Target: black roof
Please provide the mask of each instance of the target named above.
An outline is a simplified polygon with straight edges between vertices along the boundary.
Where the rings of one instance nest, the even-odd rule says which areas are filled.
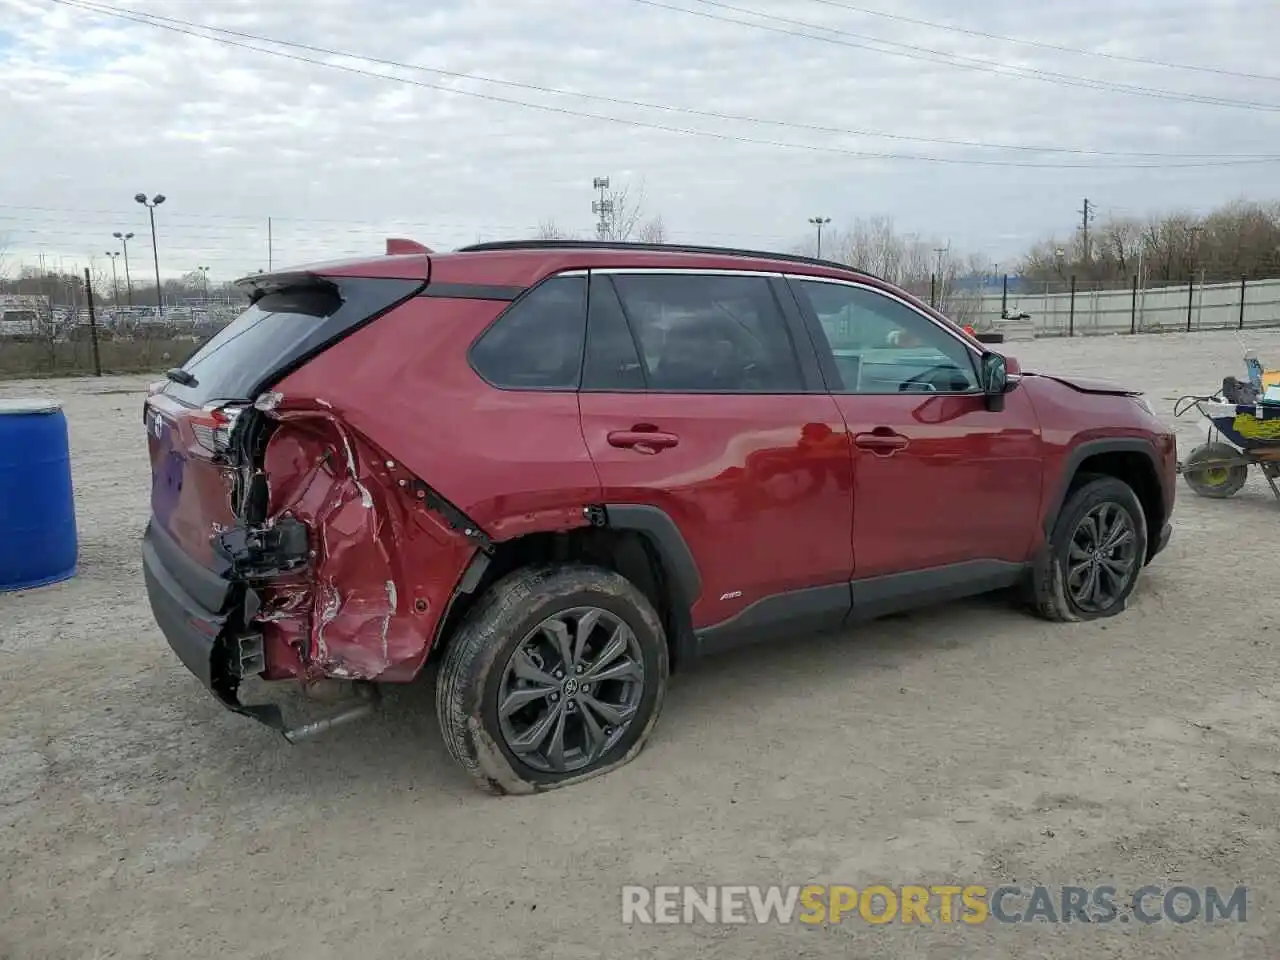
[[[797,263],[842,271],[876,279],[874,275],[846,264],[797,254],[710,246],[622,241],[580,240],[543,240],[533,239],[483,242],[458,248],[455,252],[509,251],[530,250],[617,250],[683,253],[700,255],[729,256]]]

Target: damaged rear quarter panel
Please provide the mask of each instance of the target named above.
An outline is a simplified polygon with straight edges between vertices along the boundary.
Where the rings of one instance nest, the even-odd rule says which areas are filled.
[[[582,436],[576,392],[499,391],[482,382],[466,362],[469,345],[507,305],[502,302],[416,297],[351,335],[271,387],[284,398],[271,415],[281,422],[265,450],[272,517],[291,513],[312,527],[315,556],[304,579],[272,581],[261,615],[270,676],[317,675],[398,681],[411,679],[425,662],[453,593],[478,546],[415,498],[415,480],[427,484],[496,542],[539,531],[565,530],[586,525],[583,506],[599,501],[599,480]]]
[[[586,524],[583,507],[600,501],[600,481],[582,436],[577,391],[516,391],[491,388],[471,368],[466,357],[469,346],[508,305],[502,302],[422,297],[409,300],[367,328],[358,331],[287,378],[276,388],[288,397],[324,397],[350,428],[365,436],[471,518],[496,542],[533,532],[565,530]]]
[[[259,590],[263,603],[256,619],[262,630],[267,654],[267,678],[323,676],[396,682],[412,679],[424,663],[437,625],[476,546],[415,500],[406,471],[348,426],[324,402],[286,400],[271,414],[279,423],[266,447],[263,466],[269,485],[269,521],[292,516],[309,527],[312,555],[305,571],[274,579]]]

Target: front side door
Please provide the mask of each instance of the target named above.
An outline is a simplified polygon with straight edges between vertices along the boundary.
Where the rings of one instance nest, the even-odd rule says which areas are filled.
[[[1024,563],[1030,550],[1038,511],[1042,466],[1038,422],[1027,395],[1014,389],[1001,411],[989,411],[977,377],[977,353],[958,335],[902,299],[866,284],[792,277],[790,283],[811,326],[832,391],[852,438],[854,458],[853,540],[856,580],[925,571],[943,587],[954,586],[946,567],[963,577]]]
[[[788,622],[816,628],[838,624],[847,613],[851,567],[851,451],[840,410],[822,385],[814,351],[782,279],[739,272],[667,272],[615,270],[591,272],[587,351],[580,402],[584,436],[599,473],[605,503],[647,505],[663,509],[681,531],[698,569],[702,593],[691,602],[695,630],[731,621],[757,629]]]

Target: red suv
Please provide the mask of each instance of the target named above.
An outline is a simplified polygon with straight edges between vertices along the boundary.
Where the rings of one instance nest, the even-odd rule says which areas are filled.
[[[144,411],[153,470],[152,516],[141,545],[153,614],[178,656],[225,705],[297,737],[319,727],[287,728],[278,705],[241,703],[240,681],[253,676],[372,695],[379,684],[408,681],[438,659],[437,712],[450,753],[484,786],[501,793],[544,789],[610,770],[636,756],[658,717],[670,671],[714,650],[793,637],[964,595],[1016,587],[1039,614],[1061,622],[1110,616],[1123,610],[1143,568],[1168,542],[1174,496],[1175,440],[1138,393],[1107,384],[1026,372],[902,290],[847,266],[795,256],[706,248],[550,241],[489,243],[442,254],[394,240],[385,256],[245,278],[252,305],[151,392]],[[362,701],[318,726],[369,708]]]

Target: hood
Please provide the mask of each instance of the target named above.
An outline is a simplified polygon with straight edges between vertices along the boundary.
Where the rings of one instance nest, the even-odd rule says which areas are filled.
[[[1138,396],[1142,394],[1141,390],[1125,386],[1111,381],[1070,375],[1035,373],[1030,373],[1026,376],[1035,376],[1056,381],[1083,393],[1097,394]]]

